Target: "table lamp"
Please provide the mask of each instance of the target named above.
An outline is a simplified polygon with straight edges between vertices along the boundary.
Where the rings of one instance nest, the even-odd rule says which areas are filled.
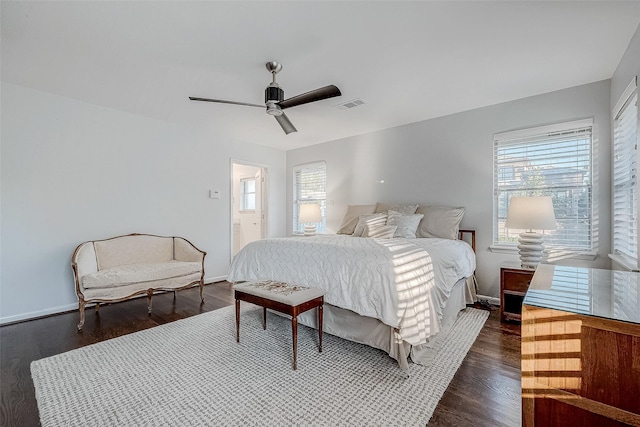
[[[505,227],[511,229],[523,229],[528,231],[524,232],[519,235],[518,246],[522,268],[535,269],[542,259],[543,251],[544,247],[543,242],[543,235],[532,230],[551,230],[556,229],[556,221],[551,197],[541,196],[536,197],[511,197],[508,210]]]
[[[299,205],[298,223],[305,224],[304,231],[304,236],[312,236],[316,234],[316,228],[315,223],[318,223],[322,221],[321,211],[320,204],[313,203],[311,204],[303,204]]]

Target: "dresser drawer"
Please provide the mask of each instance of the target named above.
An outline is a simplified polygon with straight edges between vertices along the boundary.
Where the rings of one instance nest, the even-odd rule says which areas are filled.
[[[512,291],[526,293],[527,291],[533,276],[533,271],[529,272],[503,270],[503,282],[504,290],[508,291]]]

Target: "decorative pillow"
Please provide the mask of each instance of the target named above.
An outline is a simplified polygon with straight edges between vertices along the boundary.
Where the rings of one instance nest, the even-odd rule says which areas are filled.
[[[386,213],[391,210],[401,213],[406,215],[415,214],[418,206],[417,204],[407,205],[390,205],[381,203],[377,203],[375,211],[377,213]]]
[[[365,225],[365,228],[362,237],[370,237],[375,238],[388,239],[393,238],[395,233],[397,229],[397,226],[383,225],[384,226],[370,227],[369,225]]]
[[[359,219],[359,216],[365,214],[371,214],[375,213],[376,205],[349,205],[346,212],[341,225],[339,229],[336,234],[353,234]]]
[[[465,210],[464,208],[457,208],[433,206],[420,206],[416,212],[423,214],[424,216],[419,225],[417,235],[424,238],[435,237],[456,240],[458,239],[459,225],[463,217]]]
[[[362,237],[366,225],[369,225],[370,227],[374,227],[385,226],[387,219],[387,214],[378,213],[372,214],[360,215],[358,222],[354,230],[353,237]]]
[[[418,226],[423,216],[422,214],[417,214],[405,215],[399,212],[392,210],[388,210],[388,216],[387,225],[393,225],[398,226],[394,236],[395,237],[411,239],[415,239]]]

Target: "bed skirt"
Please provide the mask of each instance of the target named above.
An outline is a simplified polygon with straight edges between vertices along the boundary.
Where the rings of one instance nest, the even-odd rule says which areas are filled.
[[[475,297],[475,287],[472,277],[466,279],[462,279],[455,284],[444,308],[439,332],[426,343],[418,346],[413,346],[399,339],[395,328],[389,326],[374,318],[361,316],[351,311],[328,304],[324,304],[323,327],[324,332],[352,341],[368,345],[386,352],[391,357],[396,360],[403,371],[408,372],[408,358],[410,354],[412,362],[424,365],[429,364],[439,343],[438,337],[451,328],[457,318],[459,312],[466,308],[466,304],[475,302],[471,298]],[[298,315],[298,322],[317,329],[317,319],[315,309]]]

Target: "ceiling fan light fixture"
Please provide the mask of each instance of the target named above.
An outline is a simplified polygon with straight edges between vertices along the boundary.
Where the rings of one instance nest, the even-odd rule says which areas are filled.
[[[274,116],[280,116],[284,113],[280,107],[276,102],[272,101],[269,101],[266,103],[267,107],[267,111],[266,109],[267,114]]]

